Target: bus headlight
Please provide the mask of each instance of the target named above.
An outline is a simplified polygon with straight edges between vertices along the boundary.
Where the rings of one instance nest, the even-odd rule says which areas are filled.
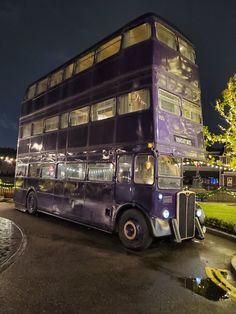
[[[202,215],[202,211],[199,207],[196,211],[196,215],[199,219]]]
[[[169,210],[168,209],[164,209],[162,213],[162,214],[165,219],[169,218]]]
[[[163,194],[161,193],[158,194],[158,199],[161,200],[163,199]]]

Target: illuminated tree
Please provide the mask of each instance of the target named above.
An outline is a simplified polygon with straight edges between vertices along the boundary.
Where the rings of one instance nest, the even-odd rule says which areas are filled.
[[[207,147],[216,143],[223,144],[224,146],[224,156],[230,156],[230,167],[235,169],[236,165],[236,74],[230,78],[226,89],[222,92],[222,97],[216,101],[215,109],[219,114],[222,119],[223,123],[218,125],[221,132],[217,134],[210,132],[207,126],[204,127],[205,143]]]

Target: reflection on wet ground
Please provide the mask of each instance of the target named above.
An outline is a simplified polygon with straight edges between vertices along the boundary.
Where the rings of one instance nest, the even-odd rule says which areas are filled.
[[[228,293],[214,283],[212,282],[210,278],[203,279],[199,278],[179,278],[178,280],[184,287],[188,289],[194,293],[202,296],[206,298],[214,301],[218,301],[222,299],[228,299],[229,297],[229,293]]]
[[[22,235],[20,231],[17,227],[13,222],[9,220],[4,218],[0,218],[0,266],[6,262],[11,256],[15,254],[15,253],[18,249],[21,243],[22,239]]]

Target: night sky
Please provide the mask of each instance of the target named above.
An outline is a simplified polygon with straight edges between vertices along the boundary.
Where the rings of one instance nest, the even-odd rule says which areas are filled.
[[[236,0],[145,0],[93,1],[69,0],[65,1],[53,0],[28,1],[24,0],[0,0],[0,26],[1,46],[0,50],[1,62],[0,101],[1,106],[0,125],[0,147],[16,147],[20,103],[26,88],[30,83],[76,55],[133,19],[147,12],[154,12],[179,28],[192,41],[196,48],[197,60],[199,66],[204,120],[204,125],[208,125],[213,130],[219,121],[213,109],[213,105],[225,87],[228,80],[236,71]]]

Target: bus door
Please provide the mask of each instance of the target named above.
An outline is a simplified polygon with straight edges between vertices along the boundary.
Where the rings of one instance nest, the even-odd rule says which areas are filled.
[[[114,166],[112,162],[108,162],[98,163],[88,163],[88,179],[85,184],[85,218],[87,223],[95,226],[100,227],[106,230],[111,230],[112,214],[112,208],[114,204],[114,189],[115,183],[113,179],[114,177]]]
[[[117,164],[116,183],[116,187],[115,194],[116,204],[130,203],[133,199],[133,192],[134,186],[132,182],[132,164],[133,156],[131,155],[123,155],[117,157]]]

